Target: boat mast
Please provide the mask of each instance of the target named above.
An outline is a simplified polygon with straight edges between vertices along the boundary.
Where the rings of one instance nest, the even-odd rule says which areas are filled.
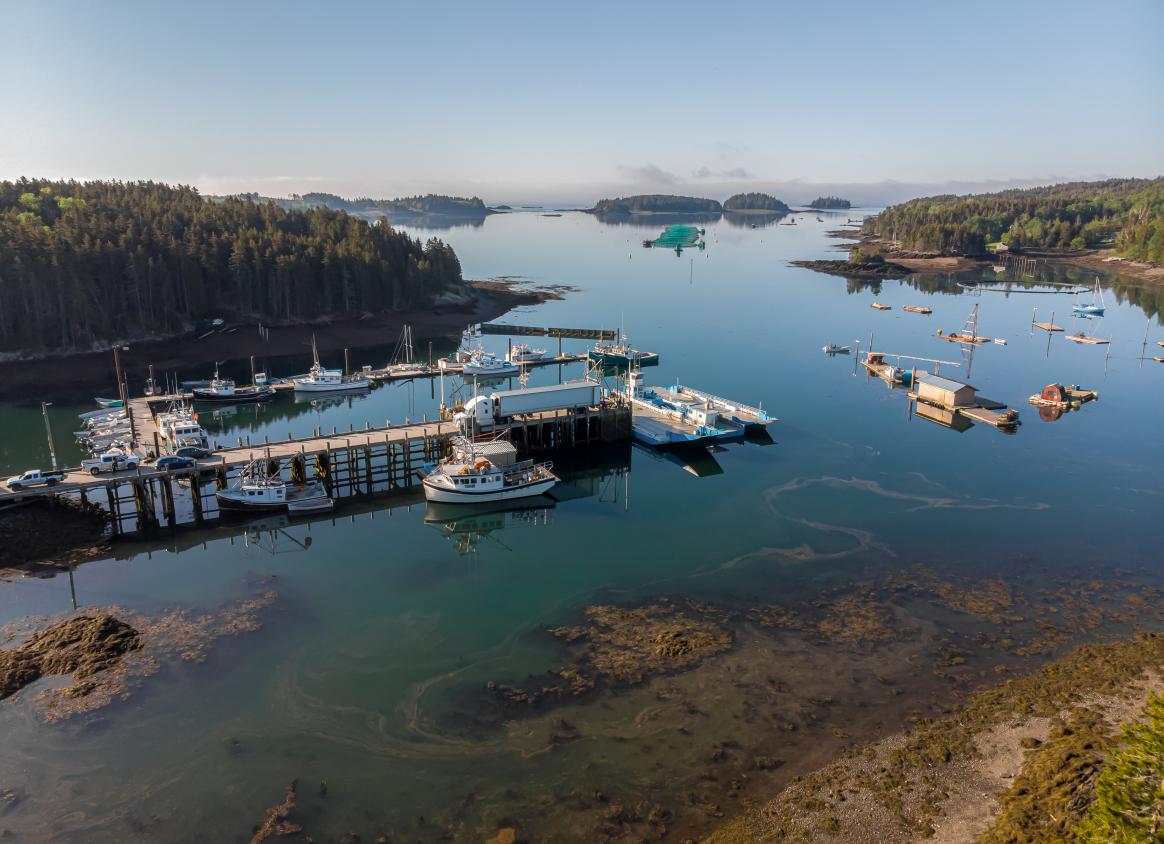
[[[58,466],[49,417],[47,413],[47,409],[52,403],[42,401],[42,413],[45,423],[47,440],[50,453],[52,470],[55,472]]]

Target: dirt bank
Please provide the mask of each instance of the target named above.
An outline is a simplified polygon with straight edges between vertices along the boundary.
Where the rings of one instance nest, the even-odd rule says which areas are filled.
[[[0,512],[0,578],[14,574],[37,574],[57,571],[70,565],[101,554],[108,546],[107,517],[95,508],[86,508],[61,499],[57,500],[35,500]]]
[[[259,337],[257,324],[228,326],[225,330],[200,339],[194,334],[132,344],[131,351],[121,357],[131,389],[136,393],[147,376],[150,363],[158,373],[177,371],[190,377],[209,376],[213,361],[246,360],[251,354],[264,358],[308,353],[313,335],[322,354],[351,348],[353,367],[367,363],[382,367],[386,360],[365,360],[357,353],[360,349],[394,343],[404,323],[411,323],[417,344],[431,339],[456,338],[466,324],[494,320],[518,306],[535,304],[561,296],[553,289],[518,286],[511,280],[471,282],[475,293],[470,302],[354,319],[330,319],[308,324],[269,327],[266,338]],[[112,353],[104,351],[34,360],[0,363],[0,401],[34,400],[86,390],[96,393],[115,391],[116,381]],[[193,367],[204,364],[196,373]]]
[[[706,839],[707,844],[738,844],[746,842],[829,840],[835,842],[991,841],[1026,842],[1066,839],[1091,805],[1096,779],[1120,724],[1135,718],[1153,688],[1159,688],[1164,667],[1164,634],[1144,634],[1113,644],[1084,646],[1027,677],[976,693],[949,717],[917,723],[915,728],[874,743],[849,749],[830,765],[795,781],[767,803],[751,810]]]
[[[1124,259],[1112,260],[1119,257],[1110,250],[1102,250],[1087,254],[1067,256],[1056,256],[1050,253],[1046,256],[1051,260],[1103,273],[1117,273],[1152,285],[1164,285],[1164,266],[1146,262],[1132,261]]]

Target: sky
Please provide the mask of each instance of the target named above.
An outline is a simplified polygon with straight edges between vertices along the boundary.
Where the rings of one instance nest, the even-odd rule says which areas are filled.
[[[1164,175],[1164,0],[1032,0],[811,2],[480,2],[292,2],[0,0],[5,80],[0,86],[0,177],[151,179],[193,185],[207,193],[257,192],[275,196],[312,191],[385,197],[434,192],[481,196],[486,202],[545,201],[587,203],[602,196],[651,191],[723,198],[739,190],[774,189],[798,202],[830,188],[885,202],[950,188],[957,192],[1073,179]]]

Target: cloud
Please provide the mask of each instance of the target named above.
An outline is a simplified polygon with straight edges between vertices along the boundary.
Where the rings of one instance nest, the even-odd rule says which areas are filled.
[[[697,179],[708,179],[715,178],[724,179],[743,180],[754,179],[755,175],[741,166],[734,167],[720,171],[714,171],[705,165],[692,172],[693,177]]]
[[[623,176],[633,181],[653,184],[674,185],[681,181],[678,176],[663,169],[651,163],[639,166],[620,165],[618,169]]]

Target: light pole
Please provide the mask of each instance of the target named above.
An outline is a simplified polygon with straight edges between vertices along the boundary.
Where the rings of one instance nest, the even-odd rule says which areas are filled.
[[[46,430],[47,440],[50,452],[52,467],[54,473],[57,469],[57,461],[50,422],[47,410],[52,404],[51,402],[42,402],[42,416],[43,414]]]

